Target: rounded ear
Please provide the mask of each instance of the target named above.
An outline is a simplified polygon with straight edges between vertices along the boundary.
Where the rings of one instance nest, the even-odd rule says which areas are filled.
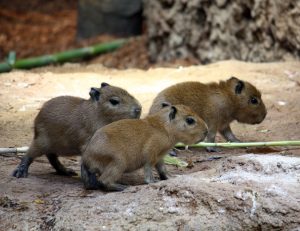
[[[175,119],[177,111],[177,108],[175,106],[171,106],[171,111],[169,115],[169,119],[171,120]]]
[[[230,81],[238,81],[240,80],[236,77],[232,76],[229,80]]]
[[[90,92],[89,93],[89,94],[93,101],[99,101],[100,93],[98,89],[96,88],[91,88]]]
[[[161,103],[162,108],[169,106],[172,106],[168,103],[166,102],[162,102],[164,103]]]
[[[244,88],[244,82],[240,80],[239,79],[235,87],[235,93],[237,94],[241,94],[241,93]]]
[[[228,81],[230,82],[231,86],[234,86],[235,94],[241,94],[242,90],[243,90],[245,85],[244,82],[236,77],[232,76]]]
[[[101,83],[101,88],[108,86],[110,86],[108,83],[104,82]]]

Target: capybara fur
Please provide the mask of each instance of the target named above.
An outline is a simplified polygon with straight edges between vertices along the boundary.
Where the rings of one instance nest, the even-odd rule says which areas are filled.
[[[170,104],[182,104],[190,107],[206,122],[208,129],[207,142],[215,142],[215,137],[218,130],[227,141],[234,142],[240,142],[233,133],[230,127],[230,123],[235,120],[242,123],[255,124],[262,122],[267,114],[267,111],[262,99],[260,91],[250,83],[239,79],[235,77],[232,77],[227,80],[216,83],[205,84],[198,82],[182,82],[169,87],[160,92],[154,100],[150,109],[149,113],[152,114],[160,110],[164,106]],[[208,147],[207,151],[216,151],[215,147]]]
[[[44,104],[35,119],[34,124],[34,137],[28,151],[17,168],[13,171],[13,176],[18,177],[27,177],[28,173],[28,168],[35,158],[42,155],[46,155],[50,163],[56,170],[58,174],[65,175],[77,175],[72,169],[65,168],[58,160],[58,156],[69,155],[81,155],[83,148],[97,129],[114,121],[129,118],[139,118],[141,113],[141,106],[139,102],[124,89],[110,85],[106,83],[102,83],[100,88],[91,88],[90,93],[90,98],[86,100],[82,98],[70,96],[62,96],[51,99]]]
[[[173,106],[168,106],[162,109],[158,112],[143,119],[128,119],[114,122],[97,130],[82,155],[81,176],[86,189],[101,189],[111,191],[122,191],[126,186],[116,183],[120,178],[124,172],[131,172],[144,166],[145,179],[145,183],[150,183],[154,182],[154,178],[152,174],[152,168],[155,167],[161,180],[167,179],[166,169],[163,160],[164,155],[179,142],[190,144],[203,140],[207,134],[207,127],[203,120],[194,112],[188,107],[183,105],[177,105]]]

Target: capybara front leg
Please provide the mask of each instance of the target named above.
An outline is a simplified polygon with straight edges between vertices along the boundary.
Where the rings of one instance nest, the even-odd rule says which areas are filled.
[[[59,175],[72,176],[76,176],[77,174],[73,169],[67,168],[64,167],[59,160],[56,154],[48,154],[46,155],[50,163],[57,172]]]

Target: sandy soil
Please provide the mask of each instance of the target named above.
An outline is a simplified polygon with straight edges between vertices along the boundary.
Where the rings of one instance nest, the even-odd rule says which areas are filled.
[[[179,150],[178,156],[193,164],[193,168],[183,169],[168,165],[168,170],[175,179],[151,185],[143,185],[141,171],[125,175],[122,181],[133,186],[121,193],[110,193],[85,191],[78,177],[71,178],[58,176],[43,157],[33,163],[29,171],[29,177],[25,179],[16,179],[10,175],[20,160],[18,156],[0,156],[0,230],[130,230],[134,229],[145,230],[155,230],[159,227],[170,227],[169,230],[192,230],[196,227],[204,227],[217,231],[222,225],[247,230],[275,228],[279,230],[290,230],[300,224],[299,191],[299,163],[300,149],[295,147],[287,148],[256,148],[229,150],[224,149],[215,154],[206,153],[203,149]],[[66,64],[61,67],[53,67],[41,68],[30,71],[15,71],[0,75],[0,147],[13,147],[28,146],[33,136],[32,127],[34,118],[43,102],[53,97],[61,95],[73,95],[87,98],[90,86],[99,86],[101,82],[107,82],[125,88],[143,104],[143,117],[147,114],[152,100],[159,91],[168,86],[178,82],[193,80],[205,82],[216,81],[233,76],[252,82],[262,91],[263,99],[268,109],[268,114],[264,122],[258,125],[249,125],[234,123],[232,127],[237,137],[244,141],[300,140],[300,62],[256,64],[233,61],[225,61],[203,66],[198,66],[171,68],[156,68],[145,71],[136,69],[120,70],[107,69],[100,65],[81,66],[76,64]],[[260,215],[245,220],[242,206],[235,199],[247,204],[254,200],[246,190],[239,194],[238,184],[224,178],[218,182],[211,180],[221,173],[227,173],[229,166],[232,170],[241,163],[238,158],[245,157],[245,163],[253,161],[247,154],[269,155],[296,159],[288,159],[289,167],[283,168],[288,172],[292,172],[295,180],[286,184],[289,201],[284,193],[268,203],[281,205],[292,204],[282,209],[281,206],[275,221],[265,217],[266,209],[262,209]],[[221,209],[213,206],[221,198],[217,196],[225,193],[235,195],[223,205],[231,212],[226,214],[215,212]],[[79,158],[62,158],[64,163],[79,172]],[[249,187],[257,192],[265,192],[260,184],[253,183],[248,179],[242,182],[243,187]],[[295,220],[287,226],[282,215],[284,209],[293,213],[286,212],[286,220]],[[210,156],[221,156],[218,160],[207,161]],[[162,217],[156,213],[157,207],[161,206]],[[255,171],[267,174],[262,167]],[[189,200],[188,209],[182,200]],[[221,223],[213,222],[217,217]],[[162,199],[166,208],[160,205]],[[236,219],[228,219],[234,214]],[[284,187],[283,181],[277,181]],[[269,158],[270,163],[276,159]],[[261,193],[267,198],[269,194]],[[218,135],[217,140],[223,141]],[[278,176],[274,175],[275,182]],[[262,163],[260,159],[256,163]]]

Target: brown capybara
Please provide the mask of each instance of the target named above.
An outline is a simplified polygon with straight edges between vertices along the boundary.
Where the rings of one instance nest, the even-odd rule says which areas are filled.
[[[141,106],[139,102],[124,89],[110,85],[106,83],[102,83],[100,88],[91,88],[89,93],[90,97],[88,100],[81,98],[69,96],[62,96],[51,99],[44,104],[34,121],[34,138],[28,151],[17,168],[13,171],[13,176],[18,177],[27,177],[28,173],[28,168],[35,158],[42,155],[46,155],[50,163],[56,170],[58,174],[65,175],[77,175],[72,169],[65,168],[58,160],[58,156],[69,155],[81,155],[83,147],[90,139],[96,130],[101,127],[114,121],[129,118],[139,118],[141,113]]]
[[[230,123],[235,120],[242,123],[255,124],[262,122],[267,114],[266,108],[262,100],[260,92],[251,84],[249,82],[243,81],[235,77],[232,77],[227,80],[216,83],[205,84],[198,82],[183,82],[169,87],[160,92],[154,100],[150,109],[149,113],[152,114],[160,110],[164,106],[170,104],[182,104],[190,107],[206,122],[208,129],[207,142],[215,142],[215,137],[218,130],[226,140],[232,142],[240,142],[235,136],[231,130]],[[216,151],[215,147],[208,147],[207,151]]]
[[[126,186],[115,183],[124,172],[131,172],[144,166],[145,178],[145,182],[148,183],[154,182],[154,178],[152,174],[152,167],[156,168],[161,180],[167,179],[166,171],[163,160],[164,155],[177,143],[180,142],[187,144],[191,144],[199,142],[205,138],[207,134],[207,127],[203,120],[196,115],[189,107],[182,105],[174,105],[176,106],[165,107],[158,112],[143,119],[129,119],[117,121],[98,129],[90,141],[82,155],[81,176],[86,189],[103,189],[109,191],[122,191]]]

